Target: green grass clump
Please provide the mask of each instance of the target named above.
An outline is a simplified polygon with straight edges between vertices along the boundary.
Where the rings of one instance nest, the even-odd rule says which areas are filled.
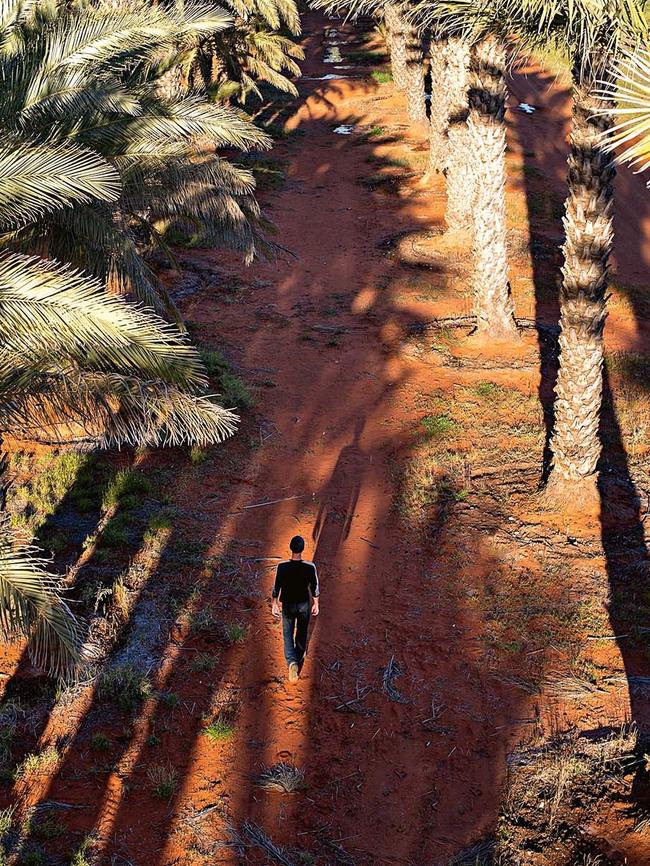
[[[190,462],[194,465],[202,465],[208,458],[210,453],[209,449],[202,446],[195,445],[190,447],[189,454]]]
[[[190,667],[193,671],[200,672],[209,672],[213,670],[217,664],[218,658],[216,655],[200,652],[202,653],[197,653],[190,663]]]
[[[118,514],[107,523],[102,532],[98,540],[99,544],[106,547],[121,547],[128,544],[130,523],[129,517],[123,514]]]
[[[219,714],[211,721],[203,727],[202,732],[211,742],[223,741],[231,738],[235,731],[235,727],[234,720],[225,714]]]
[[[379,84],[386,84],[392,82],[393,78],[391,73],[386,71],[373,71],[370,76]]]
[[[180,699],[179,695],[173,692],[164,692],[160,694],[160,700],[163,705],[167,707],[172,709],[176,707],[180,703]]]
[[[361,64],[371,64],[384,62],[386,59],[386,51],[382,50],[355,50],[347,53],[346,56],[351,62]]]
[[[70,861],[70,866],[90,866],[91,862],[90,854],[92,848],[96,841],[96,837],[91,834],[84,839],[74,853]]]
[[[494,396],[501,390],[499,385],[490,381],[485,381],[477,384],[473,389],[474,392],[478,397],[486,399]]]
[[[19,779],[51,772],[56,766],[59,760],[59,753],[55,746],[49,746],[40,752],[28,754],[16,769],[14,778]]]
[[[243,643],[248,633],[248,627],[241,623],[237,622],[232,622],[224,625],[224,635],[229,644],[236,644]]]
[[[457,426],[455,421],[447,415],[428,415],[422,419],[421,424],[427,438],[432,439],[438,439],[454,433]]]
[[[255,399],[246,383],[232,372],[229,364],[220,352],[213,350],[202,350],[201,356],[209,376],[217,387],[220,397],[220,403],[229,408],[236,408],[242,410],[251,410],[255,404]]]
[[[100,732],[92,736],[91,742],[91,747],[98,751],[106,751],[111,747],[111,742],[109,738],[106,734]]]
[[[141,503],[142,498],[151,491],[151,483],[145,476],[138,472],[128,469],[124,469],[117,472],[106,487],[102,499],[102,507],[106,509],[119,506],[126,509],[134,507]]]
[[[98,697],[103,700],[115,702],[122,711],[132,711],[151,695],[152,691],[151,684],[147,676],[128,663],[105,671],[100,676],[98,687]]]

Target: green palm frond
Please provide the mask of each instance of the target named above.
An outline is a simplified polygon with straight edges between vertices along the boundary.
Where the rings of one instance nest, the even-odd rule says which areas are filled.
[[[607,132],[607,149],[618,150],[617,161],[627,163],[638,173],[646,171],[650,166],[650,49],[644,48],[634,52],[628,52],[614,65],[611,78],[613,82],[598,92],[601,96],[613,100],[617,106],[615,114],[617,121],[613,128]]]
[[[14,28],[26,18],[29,14],[36,4],[38,0],[0,0],[0,46],[4,43]]]
[[[40,357],[68,357],[93,369],[109,372],[123,372],[157,379],[186,388],[195,389],[206,384],[205,372],[197,352],[175,328],[154,315],[130,305],[120,297],[108,295],[101,284],[68,267],[17,254],[4,254],[0,259],[0,341],[8,351]]]
[[[117,200],[120,190],[120,178],[115,169],[97,154],[72,144],[57,145],[29,144],[8,137],[0,139],[0,224],[15,225],[27,220],[35,220],[50,211],[79,202],[103,201],[108,202]]]
[[[552,48],[567,49],[571,55],[574,71],[579,75],[593,77],[598,74],[599,64],[604,64],[626,44],[638,41],[647,29],[643,11],[643,0],[497,0],[487,3],[482,0],[416,0],[413,14],[422,27],[436,21],[443,24],[449,31],[463,34],[468,38],[481,39],[491,33],[509,41],[515,50],[524,53]]]
[[[207,102],[203,96],[180,96],[162,105],[149,103],[138,117],[115,117],[88,123],[88,128],[79,130],[78,139],[87,146],[97,150],[109,158],[125,156],[164,156],[169,159],[179,155],[190,155],[203,145],[214,147],[230,146],[244,151],[270,147],[271,139],[266,133],[254,126],[243,113],[229,107]]]
[[[123,375],[88,372],[76,367],[64,367],[40,369],[35,365],[16,370],[5,356],[4,364],[0,357],[0,388],[3,398],[0,408],[0,428],[16,435],[51,442],[90,439],[97,445],[105,448],[131,446],[169,447],[193,444],[204,446],[216,444],[233,435],[239,419],[234,411],[223,407],[208,397],[194,395],[160,382],[149,382]]]
[[[58,16],[44,32],[43,38],[46,46],[44,68],[45,73],[61,67],[72,67],[92,63],[98,68],[103,64],[115,63],[119,57],[128,57],[130,63],[145,56],[163,40],[171,38],[170,27],[161,11],[150,5],[137,3],[117,8],[97,8],[87,7],[77,12],[73,11]]]
[[[25,227],[0,237],[0,245],[22,252],[48,254],[52,259],[68,262],[105,284],[110,291],[136,301],[142,306],[175,323],[181,330],[185,330],[180,314],[165,288],[144,259],[131,227],[124,218],[120,219],[106,207],[79,205],[57,211]],[[146,241],[151,233],[151,225],[136,213],[128,213],[137,222]],[[148,209],[151,196],[146,187],[142,192],[138,204],[142,210]]]
[[[198,35],[208,35],[222,31],[233,25],[233,17],[226,9],[210,4],[194,2],[180,4],[176,4],[164,8],[165,15],[172,21],[179,36]]]
[[[28,649],[34,663],[54,675],[67,679],[73,675],[82,657],[82,633],[77,620],[61,597],[61,579],[47,571],[47,564],[33,547],[17,544],[11,535],[5,518],[0,521],[0,632],[7,638],[22,636],[28,638]]]

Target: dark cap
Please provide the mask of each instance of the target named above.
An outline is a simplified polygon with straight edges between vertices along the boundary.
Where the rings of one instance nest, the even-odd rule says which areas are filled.
[[[305,542],[302,536],[297,535],[292,538],[290,542],[290,550],[294,553],[300,553],[304,550],[305,546]]]

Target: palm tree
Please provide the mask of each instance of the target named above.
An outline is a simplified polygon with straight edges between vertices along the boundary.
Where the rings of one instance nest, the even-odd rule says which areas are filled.
[[[404,13],[405,10],[395,3],[385,3],[382,8],[389,36],[388,40],[393,78],[397,86],[405,92],[407,103],[407,115],[413,123],[427,123],[424,72],[424,60],[422,38],[416,26],[410,22]],[[372,6],[381,4],[364,3],[364,12]]]
[[[431,177],[434,173],[444,173],[448,165],[449,96],[443,84],[447,72],[446,59],[446,50],[448,46],[448,40],[444,35],[432,32],[431,36],[429,54],[429,62],[431,85],[429,108],[429,153],[427,177]]]
[[[218,30],[201,40],[199,48],[190,59],[192,69],[198,72],[212,97],[219,100],[235,100],[244,105],[251,95],[261,99],[260,83],[265,83],[282,92],[297,96],[296,87],[286,75],[299,76],[301,71],[296,61],[304,59],[304,52],[294,39],[301,34],[300,16],[295,0],[224,0],[224,6],[232,17],[232,26]]]
[[[474,151],[473,168],[474,197],[473,246],[474,271],[473,278],[474,310],[477,334],[496,340],[512,340],[518,334],[514,316],[514,309],[509,282],[506,240],[505,157],[506,147],[505,104],[507,93],[505,81],[506,51],[501,39],[489,36],[478,41],[473,49],[470,68],[469,111],[468,127],[470,143]]]
[[[333,11],[344,8],[351,14],[357,15],[377,10],[382,11],[387,33],[387,45],[390,57],[392,78],[397,88],[405,91],[408,85],[407,60],[407,40],[408,30],[406,22],[398,4],[389,2],[372,4],[363,4],[363,8],[358,8],[360,4],[335,2],[317,0],[313,5],[317,8],[324,8]]]
[[[555,498],[575,497],[577,490],[595,494],[596,472],[601,449],[598,433],[602,396],[603,333],[605,319],[609,260],[613,238],[613,199],[614,159],[603,138],[613,126],[612,65],[624,45],[643,39],[647,30],[641,0],[501,0],[493,4],[483,4],[478,0],[444,0],[445,7],[453,14],[501,38],[515,38],[521,51],[552,46],[570,54],[573,89],[573,113],[568,162],[568,192],[565,206],[562,281],[560,297],[560,352],[555,407],[555,423],[551,439],[552,465],[547,489]],[[607,87],[598,89],[598,82],[604,80]]]
[[[100,446],[206,444],[219,442],[234,432],[237,417],[202,393],[208,381],[197,351],[180,331],[157,316],[106,292],[105,282],[42,256],[65,247],[65,231],[56,232],[57,225],[79,230],[69,248],[83,237],[79,222],[90,237],[97,215],[119,215],[131,179],[154,143],[159,177],[163,177],[164,135],[169,134],[171,158],[176,155],[178,129],[186,128],[187,137],[223,135],[222,127],[234,122],[233,143],[249,134],[250,124],[231,112],[202,111],[195,103],[180,102],[163,112],[152,109],[150,100],[139,103],[128,87],[134,57],[144,64],[152,47],[160,48],[170,30],[158,12],[116,18],[104,10],[105,25],[89,11],[83,19],[55,9],[52,17],[30,16],[28,6],[9,0],[0,5],[0,44],[5,76],[0,91],[2,130],[0,134],[0,221],[6,250],[0,254],[0,431],[25,436],[41,434],[53,441],[87,437]],[[81,632],[60,594],[60,579],[49,573],[34,549],[17,545],[4,521],[0,521],[0,630],[6,635],[27,634],[33,659],[57,675],[70,675],[81,657]],[[39,231],[41,257],[14,251],[36,224],[53,227]],[[99,224],[95,237],[119,246],[119,221],[110,228]],[[126,80],[108,73],[113,62]],[[110,153],[111,161],[100,154],[99,140]]]
[[[413,13],[423,26],[431,26],[448,33],[445,90],[450,101],[448,130],[449,148],[447,158],[447,205],[446,222],[449,233],[441,242],[443,247],[471,231],[474,263],[474,311],[477,333],[494,340],[513,339],[517,332],[508,277],[505,216],[505,152],[506,148],[505,105],[507,94],[505,81],[506,53],[504,42],[490,33],[489,24],[490,13],[484,11],[484,3],[467,0],[420,0]]]
[[[186,5],[182,11],[138,6],[134,8],[56,7],[50,16],[32,19],[18,0],[7,0],[5,12],[10,15],[11,26],[0,27],[0,72],[5,85],[0,87],[0,124],[6,137],[28,137],[33,142],[74,142],[103,155],[120,174],[122,194],[115,203],[79,203],[77,207],[48,213],[44,219],[26,220],[0,238],[4,245],[26,252],[43,253],[82,268],[124,294],[130,294],[158,312],[174,315],[174,308],[139,252],[143,245],[166,247],[164,236],[169,229],[190,227],[199,241],[239,249],[247,260],[268,246],[263,233],[267,226],[254,197],[254,180],[250,172],[218,156],[217,149],[227,147],[243,150],[268,146],[271,140],[238,110],[210,102],[200,91],[164,97],[158,84],[176,58],[179,45],[189,51],[204,34],[228,26],[231,20],[222,10]]]

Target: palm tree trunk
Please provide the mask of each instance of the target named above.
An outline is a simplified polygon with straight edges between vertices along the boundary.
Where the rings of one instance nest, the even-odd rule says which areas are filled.
[[[602,396],[603,335],[606,312],[606,295],[608,283],[608,262],[613,242],[613,182],[615,174],[614,156],[603,148],[601,135],[613,122],[611,102],[593,93],[595,77],[587,81],[574,71],[573,115],[568,164],[568,195],[565,206],[564,226],[565,230],[563,280],[560,297],[560,352],[555,405],[555,424],[551,440],[552,466],[549,484],[557,495],[576,494],[576,485],[595,492],[596,471],[601,449],[598,433]]]
[[[514,307],[509,284],[506,240],[505,157],[506,146],[505,105],[507,94],[505,81],[506,53],[505,46],[499,40],[490,37],[475,47],[471,61],[469,130],[473,149],[473,163],[475,179],[474,230],[474,310],[477,322],[477,333],[497,339],[512,339],[518,332],[514,317]]]
[[[445,219],[448,229],[452,231],[465,231],[470,229],[472,224],[473,194],[473,179],[468,167],[471,165],[471,150],[467,122],[469,111],[468,94],[470,49],[467,41],[453,36],[448,40],[443,49],[445,57],[445,68],[446,72],[444,88],[448,95],[448,114],[447,201]]]
[[[446,50],[447,40],[432,38],[430,48],[430,71],[431,83],[428,174],[443,173],[447,165],[449,114],[449,99],[446,86]]]
[[[426,124],[427,120],[425,93],[425,75],[422,39],[415,27],[407,24],[406,31],[406,81],[407,115],[412,122]]]
[[[408,83],[407,66],[407,41],[406,36],[407,26],[403,17],[395,5],[388,3],[384,8],[384,19],[387,30],[387,41],[390,57],[392,78],[397,88],[402,90],[406,89]]]

